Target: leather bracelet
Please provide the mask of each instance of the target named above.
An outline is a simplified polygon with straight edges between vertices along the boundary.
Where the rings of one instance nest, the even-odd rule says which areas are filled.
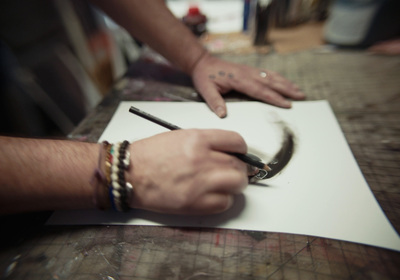
[[[110,209],[111,205],[108,193],[108,186],[106,177],[105,172],[104,164],[106,156],[106,149],[110,144],[105,140],[100,146],[99,157],[98,162],[98,166],[95,170],[91,182],[94,188],[93,202],[96,207],[101,210],[105,210]]]

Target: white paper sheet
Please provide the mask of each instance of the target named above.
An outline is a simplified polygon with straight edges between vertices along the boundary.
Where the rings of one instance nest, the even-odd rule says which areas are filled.
[[[233,208],[222,214],[202,217],[165,215],[136,210],[127,213],[103,212],[95,210],[83,211],[58,211],[49,219],[48,224],[109,224],[160,225],[194,227],[211,227],[291,233],[317,236],[366,244],[400,251],[400,238],[382,211],[360,171],[328,103],[324,101],[311,101],[307,102],[294,102],[292,110],[282,109],[256,102],[242,102],[228,103],[228,118],[218,119],[204,103],[156,102],[122,102],[99,141],[107,140],[111,142],[121,141],[125,139],[132,141],[166,131],[166,129],[141,118],[128,112],[131,105],[184,128],[220,128],[239,132],[245,139],[251,151],[268,161],[281,145],[281,123],[286,123],[293,131],[296,136],[296,149],[288,166],[278,175],[257,185],[251,185],[237,198]]]

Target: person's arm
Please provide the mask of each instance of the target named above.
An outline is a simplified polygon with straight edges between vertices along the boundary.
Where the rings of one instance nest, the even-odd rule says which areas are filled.
[[[130,168],[125,173],[126,181],[133,185],[133,196],[128,205],[132,208],[138,208],[158,212],[177,214],[208,214],[222,212],[232,205],[234,195],[240,193],[247,185],[247,167],[243,162],[225,152],[246,153],[247,147],[242,137],[233,132],[218,130],[179,130],[160,134],[134,142],[129,146],[130,158]],[[99,167],[100,144],[61,140],[45,140],[5,137],[0,137],[0,214],[34,211],[65,209],[84,209],[95,208],[94,198],[97,192],[93,182],[95,171]],[[100,165],[105,165],[104,160]]]
[[[92,203],[93,189],[90,183],[90,179],[96,166],[99,148],[97,144],[56,140],[46,140],[4,137],[0,137],[0,213],[2,213],[64,209],[93,208],[94,204]]]
[[[125,28],[131,35],[147,44],[166,58],[172,63],[188,74],[191,74],[196,63],[206,51],[189,29],[179,22],[167,7],[164,0],[151,0],[147,1],[139,0],[92,0],[92,2],[104,11],[119,24]]]
[[[393,39],[375,43],[374,45],[368,48],[368,51],[374,54],[393,55],[400,55],[400,38],[395,38]]]
[[[224,100],[220,95],[232,90],[236,90],[262,101],[285,108],[291,108],[291,103],[286,98],[300,100],[306,98],[299,88],[277,73],[221,60],[209,54],[197,38],[192,34],[188,28],[171,13],[163,0],[150,0],[146,1],[140,0],[92,0],[92,2],[104,11],[132,35],[144,42],[186,73],[192,76],[195,87],[205,100],[211,109],[220,117],[226,117],[227,109]]]

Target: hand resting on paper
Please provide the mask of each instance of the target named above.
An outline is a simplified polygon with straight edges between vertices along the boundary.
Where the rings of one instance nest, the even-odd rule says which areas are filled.
[[[270,104],[285,108],[291,108],[291,103],[287,98],[297,100],[301,100],[306,97],[297,86],[277,73],[272,71],[259,69],[241,64],[238,64],[222,60],[206,53],[199,61],[196,65],[192,73],[192,77],[195,87],[203,97],[211,109],[220,117],[225,117],[227,113],[226,105],[221,95],[226,93],[232,90],[236,90],[256,99]]]
[[[163,133],[132,143],[125,149],[131,153],[128,157],[130,164],[127,170],[121,168],[124,179],[133,186],[131,198],[123,201],[130,207],[171,214],[212,214],[227,210],[232,204],[234,195],[240,193],[248,184],[247,165],[235,157],[225,152],[247,153],[247,147],[242,137],[234,132],[219,130],[192,130],[188,129]],[[104,144],[86,143],[75,141],[21,138],[0,136],[0,168],[2,175],[7,174],[7,176],[0,176],[0,214],[49,210],[87,209],[99,207],[97,198],[101,196],[109,208],[113,199],[109,191],[113,183],[108,181],[96,180],[99,170],[106,170],[108,154],[104,148]]]

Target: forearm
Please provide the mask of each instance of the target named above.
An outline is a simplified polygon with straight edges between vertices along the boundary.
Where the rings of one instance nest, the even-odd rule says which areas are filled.
[[[93,0],[91,1],[105,12],[119,24],[125,28],[131,35],[139,39],[147,44],[166,58],[176,66],[190,75],[196,63],[199,59],[206,51],[197,38],[171,13],[163,0],[115,0],[111,1],[107,0]]]
[[[90,183],[91,176],[97,166],[98,148],[96,144],[56,140],[46,140],[0,137],[0,213],[64,209],[90,208],[94,207],[92,200],[93,194],[93,188]]]

